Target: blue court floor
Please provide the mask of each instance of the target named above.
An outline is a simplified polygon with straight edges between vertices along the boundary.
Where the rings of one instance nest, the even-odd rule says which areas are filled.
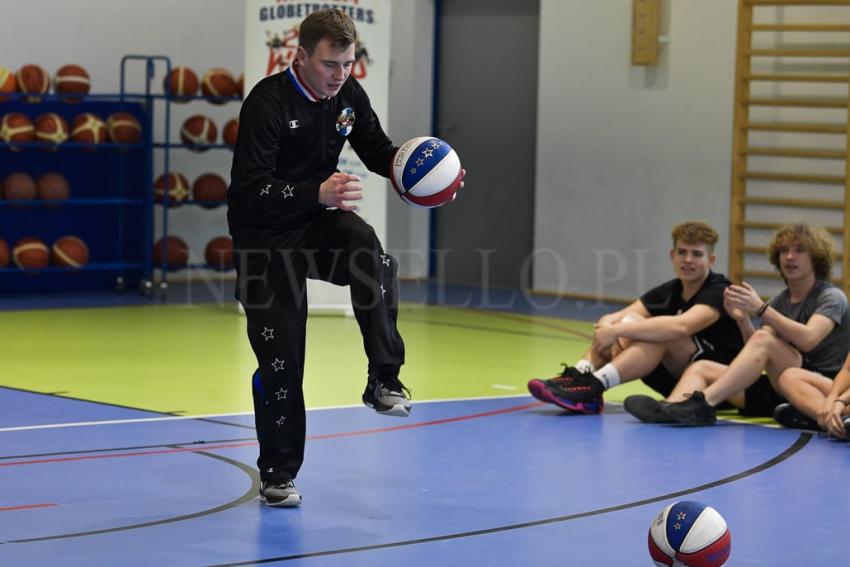
[[[601,416],[567,416],[526,396],[417,404],[409,421],[379,416],[362,407],[314,410],[308,413],[307,460],[297,482],[305,501],[299,509],[271,509],[256,501],[255,444],[250,414],[187,419],[0,387],[0,565],[130,565],[185,566],[282,564],[303,565],[615,565],[651,565],[646,546],[647,529],[655,514],[668,503],[681,499],[705,501],[722,513],[732,530],[732,565],[847,565],[850,492],[845,489],[850,452],[845,444],[794,431],[737,423],[690,429],[639,424],[612,403]]]

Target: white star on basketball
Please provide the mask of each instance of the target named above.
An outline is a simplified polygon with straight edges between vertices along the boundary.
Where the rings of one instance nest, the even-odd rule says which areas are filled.
[[[441,143],[435,140],[436,141],[432,141],[430,145],[431,145],[432,148],[436,148],[440,147]]]
[[[275,374],[276,372],[284,370],[285,365],[285,361],[275,358],[274,362],[272,364]]]
[[[411,168],[410,171],[410,173],[415,175],[417,171],[416,168]]]
[[[423,150],[423,153],[426,158],[428,157],[432,157],[433,155],[433,149],[429,149],[431,148]]]
[[[424,164],[424,160],[421,158],[417,158],[416,162],[417,166],[423,166]]]
[[[677,519],[679,520],[683,520],[686,519],[687,515],[685,512],[679,512],[677,515]]]
[[[290,197],[294,197],[294,187],[292,187],[287,184],[285,188],[283,190],[283,195],[285,199]]]
[[[278,392],[275,393],[276,396],[278,401],[282,399],[287,399],[287,395],[288,391],[289,390],[281,388]]]
[[[262,335],[266,342],[267,341],[273,339],[274,337],[273,332],[274,334],[274,329],[271,329],[264,326],[264,331],[263,329]]]

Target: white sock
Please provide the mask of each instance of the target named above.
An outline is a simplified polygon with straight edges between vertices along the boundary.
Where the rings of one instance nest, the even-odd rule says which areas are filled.
[[[619,372],[615,366],[611,363],[607,363],[601,368],[592,374],[602,382],[606,389],[616,386],[620,383],[620,377]]]
[[[576,363],[573,367],[582,372],[593,372],[596,370],[592,363],[588,360],[583,358]]]

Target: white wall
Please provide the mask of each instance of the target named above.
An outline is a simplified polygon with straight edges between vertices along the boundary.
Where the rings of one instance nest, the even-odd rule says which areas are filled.
[[[86,68],[92,78],[92,93],[110,93],[119,91],[119,66],[121,57],[127,53],[168,55],[174,65],[187,65],[200,75],[208,69],[216,66],[228,68],[236,75],[242,71],[244,38],[244,6],[237,0],[73,0],[1,0],[0,21],[9,24],[0,36],[0,65],[14,70],[27,63],[37,63],[53,75],[58,68],[67,63],[79,64]],[[392,68],[388,132],[398,145],[407,138],[430,133],[431,103],[433,0],[393,0]],[[427,273],[427,266],[411,260],[426,257],[428,221],[427,212],[410,208],[391,195],[386,247],[403,259],[402,276],[421,277]],[[214,235],[227,233],[224,207],[210,211],[195,207],[182,207],[171,211],[169,220],[171,231],[187,240],[196,260],[200,262],[206,242]],[[205,171],[216,171],[229,181],[230,152],[218,150],[199,154],[176,150],[171,152],[172,169],[184,173],[191,181]],[[221,128],[228,119],[238,115],[238,104],[215,106],[205,102],[196,102],[186,105],[173,105],[172,139],[176,139],[176,129],[189,114],[200,113],[209,115]],[[131,66],[131,86],[140,88],[143,67]],[[409,248],[419,248],[417,253],[399,254]]]
[[[657,68],[633,67],[630,62],[632,0],[541,0],[535,247],[538,251],[534,283],[537,290],[627,298],[637,296],[650,285],[673,277],[668,257],[671,226],[687,218],[705,219],[720,231],[717,269],[725,272],[727,265],[736,17],[737,0],[662,0],[668,11],[661,26],[672,42],[663,49]]]

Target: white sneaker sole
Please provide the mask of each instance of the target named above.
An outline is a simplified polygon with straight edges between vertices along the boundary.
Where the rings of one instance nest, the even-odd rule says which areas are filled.
[[[266,505],[272,507],[295,507],[300,506],[302,500],[300,495],[296,496],[290,496],[285,499],[278,502],[273,503],[268,501],[261,493],[259,496],[260,501]]]
[[[398,404],[385,411],[376,410],[380,415],[384,415],[400,417],[409,417],[410,413],[411,406],[407,406],[400,404]]]

